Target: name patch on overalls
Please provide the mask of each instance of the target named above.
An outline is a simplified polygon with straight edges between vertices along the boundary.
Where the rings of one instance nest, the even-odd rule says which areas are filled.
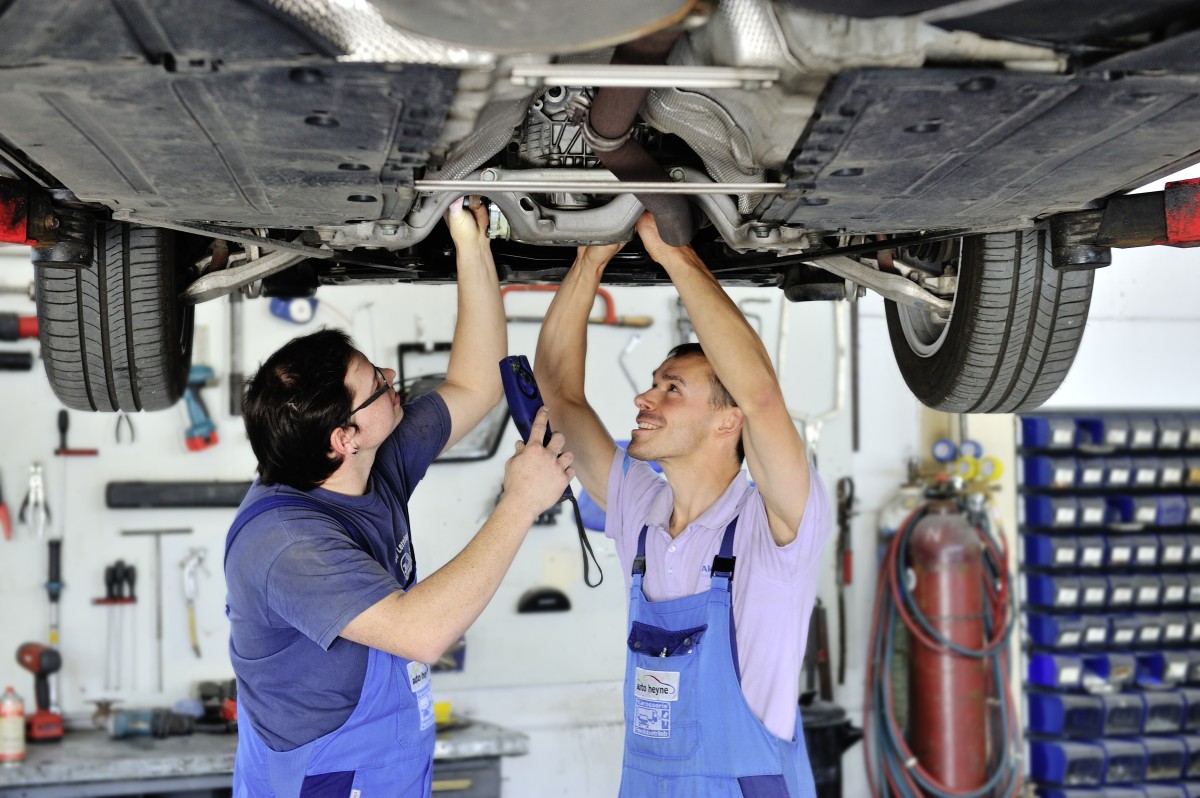
[[[435,716],[431,692],[430,677],[430,670],[427,664],[410,661],[407,667],[411,690],[414,694],[420,717],[420,730],[425,730],[434,725]]]
[[[667,738],[671,736],[671,702],[677,701],[679,693],[679,672],[652,671],[637,667],[636,672],[633,732],[642,736],[656,738]]]

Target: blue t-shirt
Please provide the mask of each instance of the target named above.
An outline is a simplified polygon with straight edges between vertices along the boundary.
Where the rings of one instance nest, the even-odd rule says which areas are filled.
[[[229,551],[225,567],[230,634],[230,654],[236,676],[240,708],[269,747],[277,751],[290,751],[342,726],[358,703],[366,671],[368,648],[338,636],[351,619],[401,587],[392,574],[409,530],[404,513],[409,496],[449,437],[451,423],[447,407],[439,395],[431,392],[407,405],[399,427],[379,449],[364,496],[348,496],[317,488],[305,495],[338,508],[368,541],[370,552],[358,546],[335,519],[305,507],[269,509],[249,522],[239,533]],[[256,480],[241,507],[268,496],[305,494],[283,485],[264,486]]]

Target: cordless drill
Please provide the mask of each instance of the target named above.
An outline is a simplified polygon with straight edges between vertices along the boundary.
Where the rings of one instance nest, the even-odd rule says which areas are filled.
[[[63,721],[61,715],[50,711],[50,689],[48,677],[61,668],[61,658],[56,649],[39,643],[29,642],[21,645],[17,651],[17,662],[35,675],[36,712],[28,717],[26,721],[27,739],[32,742],[44,742],[61,740],[63,736]]]

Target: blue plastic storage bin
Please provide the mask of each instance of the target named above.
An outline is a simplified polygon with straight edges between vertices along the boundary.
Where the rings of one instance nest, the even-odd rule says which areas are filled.
[[[1161,603],[1163,586],[1159,576],[1152,573],[1134,574],[1132,578],[1134,590],[1134,604],[1137,609],[1155,608]]]
[[[1076,615],[1057,615],[1045,613],[1029,613],[1026,618],[1026,628],[1033,645],[1045,648],[1066,649],[1078,647],[1082,640],[1083,627],[1080,617]]]
[[[1166,527],[1184,526],[1188,519],[1189,512],[1188,501],[1185,496],[1176,494],[1165,494],[1158,497],[1158,525]]]
[[[1031,686],[1060,690],[1073,690],[1080,687],[1083,671],[1083,662],[1080,656],[1072,654],[1055,654],[1043,652],[1035,652],[1028,659],[1028,681]]]
[[[1190,583],[1189,575],[1184,573],[1164,572],[1159,578],[1162,585],[1161,601],[1164,607],[1175,609],[1184,607],[1188,604]],[[1169,547],[1164,544],[1163,548],[1164,556]],[[1177,547],[1182,553],[1183,546]]]
[[[1157,457],[1133,457],[1132,462],[1133,471],[1131,485],[1137,488],[1153,488],[1158,486],[1161,464]]]
[[[1067,786],[1098,786],[1104,782],[1106,758],[1104,748],[1090,743],[1056,740],[1033,740],[1029,742],[1030,760],[1029,772],[1035,781],[1049,784]]]
[[[1136,645],[1140,626],[1139,616],[1132,614],[1117,613],[1109,615],[1109,642],[1111,647],[1124,649]]]
[[[1023,564],[1028,567],[1067,569],[1076,568],[1078,556],[1078,541],[1074,536],[1062,535],[1036,534],[1036,535],[1022,535],[1024,550]]]
[[[1184,744],[1186,752],[1184,771],[1184,779],[1196,779],[1200,778],[1200,735],[1186,734],[1182,734],[1179,738]],[[1200,787],[1200,783],[1196,786]]]
[[[1085,653],[1083,657],[1084,669],[1083,686],[1090,691],[1097,692],[1105,691],[1118,693],[1126,687],[1132,685],[1136,675],[1136,658],[1129,654],[1110,651],[1094,654]]]
[[[1183,417],[1183,422],[1185,427],[1184,442],[1184,446],[1189,449],[1196,450],[1200,450],[1200,415],[1189,414]]]
[[[1085,457],[1078,460],[1077,471],[1077,485],[1083,488],[1099,488],[1104,485],[1106,473],[1106,460],[1102,457]]]
[[[1072,488],[1077,485],[1078,473],[1078,462],[1075,457],[1065,456],[1056,457],[1043,455],[1022,458],[1022,478],[1025,485],[1031,487],[1062,488]]]
[[[1028,526],[1059,529],[1071,529],[1076,527],[1078,522],[1078,500],[1072,496],[1057,496],[1036,495],[1025,497],[1025,522]]]
[[[1159,534],[1160,554],[1160,563],[1165,567],[1173,568],[1185,566],[1187,562],[1188,550],[1188,543],[1186,535],[1175,533]]]
[[[1080,416],[1076,418],[1076,438],[1078,445],[1085,447],[1120,448],[1127,448],[1130,428],[1129,419],[1125,416],[1111,415],[1101,416]]]
[[[1163,617],[1155,613],[1142,613],[1134,616],[1138,627],[1135,645],[1140,648],[1153,648],[1161,645],[1164,631]]]
[[[1130,736],[1142,734],[1144,726],[1145,706],[1139,694],[1134,692],[1108,694],[1100,696],[1103,709],[1104,736]]]
[[[1132,462],[1129,457],[1119,456],[1111,456],[1105,458],[1106,469],[1105,474],[1105,488],[1121,488],[1128,487],[1132,480]]]
[[[1179,449],[1183,447],[1187,431],[1184,417],[1180,416],[1165,415],[1157,417],[1157,448],[1162,449]]]
[[[1184,612],[1166,612],[1162,614],[1164,631],[1163,632],[1163,644],[1169,646],[1183,646],[1188,644],[1189,622],[1188,615]]]
[[[1076,441],[1076,426],[1074,418],[1065,417],[1037,416],[1039,417],[1022,417],[1020,426],[1021,434],[1020,445],[1033,448],[1047,448],[1068,449],[1074,446]]]
[[[1189,656],[1189,664],[1187,674],[1184,681],[1188,684],[1200,686],[1200,649],[1194,648],[1186,650]]]
[[[1081,575],[1077,577],[1079,589],[1079,606],[1084,612],[1102,610],[1108,605],[1108,581],[1106,577],[1095,575]]]
[[[1183,487],[1185,479],[1185,460],[1181,457],[1162,457],[1160,462],[1159,487],[1165,489],[1178,489]]]
[[[1105,538],[1106,546],[1104,565],[1108,569],[1123,569],[1132,565],[1134,552],[1134,541],[1131,536],[1123,535],[1110,535]]]
[[[1185,708],[1183,729],[1188,732],[1200,732],[1200,687],[1189,687],[1185,686],[1177,690],[1182,696]]]
[[[1077,526],[1085,528],[1096,528],[1104,526],[1108,521],[1107,504],[1103,497],[1082,497],[1077,500]]]
[[[1081,569],[1100,569],[1104,564],[1106,541],[1102,535],[1075,537],[1077,552],[1076,566]]]
[[[1140,742],[1146,751],[1146,768],[1145,779],[1163,781],[1183,778],[1187,755],[1185,743],[1177,737],[1148,737],[1141,737]]]
[[[1175,734],[1182,733],[1184,720],[1185,706],[1182,695],[1173,691],[1156,691],[1148,690],[1140,694],[1145,706],[1143,729],[1144,734]]]
[[[1080,599],[1080,588],[1078,576],[1064,574],[1026,573],[1025,578],[1027,603],[1032,606],[1059,609],[1070,609],[1078,607]]]
[[[1104,708],[1100,697],[1086,694],[1040,693],[1031,693],[1027,695],[1028,715],[1027,722],[1030,733],[1048,736],[1087,739],[1104,736]]]
[[[1134,574],[1112,574],[1107,577],[1109,584],[1109,607],[1116,609],[1125,609],[1134,607],[1135,591],[1135,585]]]
[[[1090,650],[1103,649],[1107,647],[1109,643],[1110,622],[1106,614],[1081,614],[1080,619],[1082,630],[1082,636],[1080,646]]]
[[[1136,568],[1157,568],[1160,563],[1160,541],[1156,535],[1148,534],[1133,535],[1133,557],[1131,565]]]
[[[1145,781],[1147,765],[1147,750],[1138,740],[1103,739],[1096,742],[1105,752],[1105,784],[1129,784]]]
[[[1157,442],[1157,422],[1154,416],[1136,416],[1129,419],[1129,435],[1128,448],[1136,450],[1141,449],[1154,449]]]

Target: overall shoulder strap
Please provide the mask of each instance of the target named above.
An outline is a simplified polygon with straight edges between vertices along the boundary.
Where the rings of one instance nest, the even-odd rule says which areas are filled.
[[[273,495],[257,500],[241,510],[232,523],[225,543],[225,561],[227,562],[229,551],[236,537],[249,522],[263,513],[281,507],[305,507],[330,517],[340,524],[355,543],[366,550],[368,548],[359,531],[347,516],[331,506],[308,496],[294,495]]]

